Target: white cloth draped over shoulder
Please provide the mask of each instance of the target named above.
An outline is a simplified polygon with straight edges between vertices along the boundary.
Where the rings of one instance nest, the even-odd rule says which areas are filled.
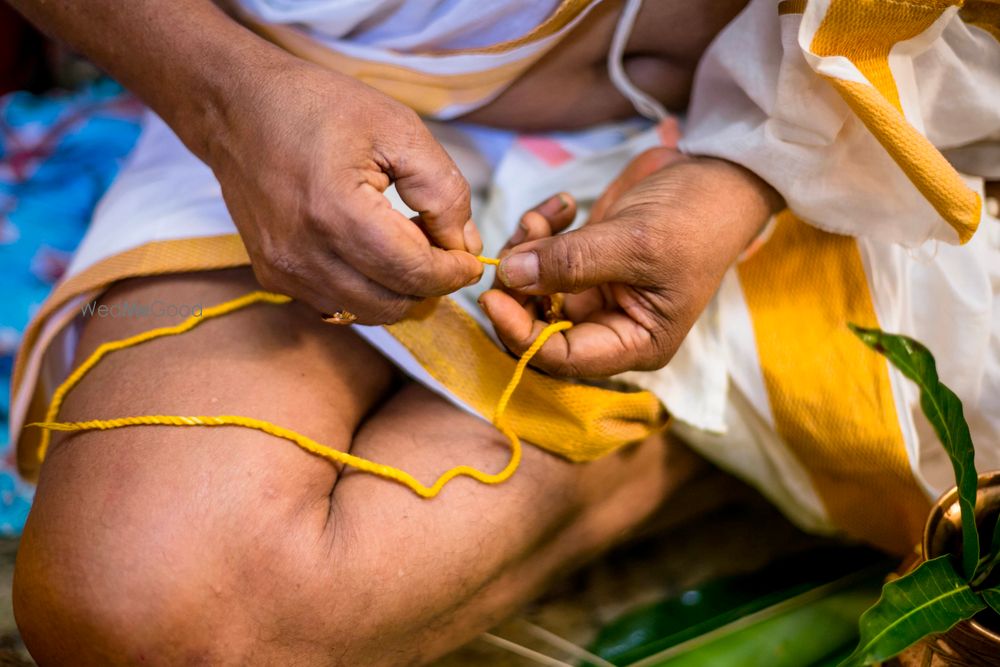
[[[884,43],[887,52],[883,63],[871,62],[887,32],[884,22],[874,19],[854,37],[862,43],[824,54],[816,36],[828,15],[847,3],[808,2],[803,13],[775,11],[782,4],[771,0],[756,0],[721,33],[701,62],[682,147],[687,151],[723,157],[744,165],[767,180],[784,195],[789,207],[800,218],[827,231],[915,247],[929,240],[960,241],[956,225],[974,226],[986,213],[977,205],[972,219],[947,221],[913,173],[919,167],[938,170],[929,149],[936,149],[955,161],[968,188],[981,195],[984,177],[1000,178],[1000,50],[995,33],[961,19],[958,4],[936,12],[927,2],[927,14],[908,17],[915,25],[909,40]],[[910,146],[911,155],[902,160],[883,145],[885,137],[854,111],[833,81],[857,83],[884,95],[890,108],[897,107],[902,118],[928,142],[928,147]],[[864,61],[859,65],[850,58],[856,51]],[[902,37],[908,37],[904,26],[896,26]],[[869,82],[867,75],[887,79]],[[828,22],[823,31],[833,32]]]

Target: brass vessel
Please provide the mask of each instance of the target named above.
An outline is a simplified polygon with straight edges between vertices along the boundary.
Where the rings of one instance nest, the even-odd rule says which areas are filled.
[[[993,667],[1000,665],[1000,616],[988,609],[972,619],[960,623],[946,633],[925,639],[899,656],[898,661],[903,667],[950,667],[954,666]],[[915,564],[956,550],[961,543],[961,515],[956,487],[940,497],[933,506],[924,530],[922,545],[922,558]],[[976,506],[981,535],[989,536],[1000,512],[1000,470],[980,475]]]

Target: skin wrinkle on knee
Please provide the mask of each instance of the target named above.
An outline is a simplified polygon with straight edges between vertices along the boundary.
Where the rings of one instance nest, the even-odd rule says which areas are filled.
[[[342,579],[315,581],[306,594],[295,596],[302,602],[309,603],[296,605],[294,613],[283,607],[273,608],[261,619],[249,625],[259,633],[260,639],[278,649],[298,650],[306,645],[322,648],[324,652],[338,650],[341,664],[359,664],[359,656],[372,656],[365,664],[401,664],[424,659],[420,654],[414,654],[414,648],[405,646],[413,623],[402,618],[378,629],[385,634],[384,641],[373,643],[362,640],[371,633],[356,633],[359,624],[367,624],[369,620],[357,615],[342,615],[335,620],[327,612],[328,623],[322,628],[311,626],[321,632],[314,636],[300,635],[293,630],[310,627],[310,623],[304,619],[314,618],[340,593],[348,592],[337,582],[351,579],[350,573],[341,571]],[[498,583],[517,575],[518,563],[512,563],[475,583],[467,579],[461,595],[454,597],[450,604],[436,609],[411,610],[409,617],[417,615],[423,627],[452,627],[456,618],[461,616],[464,609],[475,606],[490,589],[495,589]],[[345,628],[351,628],[361,645],[348,646],[337,640]],[[264,572],[263,579],[288,582],[288,576],[280,574],[280,570],[276,573]],[[365,561],[344,553],[340,560],[355,563],[357,567],[365,567]],[[379,607],[366,602],[361,605],[353,605],[354,609],[375,610]],[[295,565],[295,559],[283,558],[279,561],[287,566]],[[571,526],[566,528],[564,534],[576,532]],[[317,559],[312,567],[320,566],[322,559]],[[381,656],[367,652],[372,650],[381,651]],[[525,553],[536,550],[533,546],[525,549]],[[571,522],[575,527],[580,523],[580,519]],[[254,651],[262,651],[266,648],[256,647]],[[381,616],[378,612],[372,611],[372,615]],[[484,627],[489,619],[482,619]],[[259,574],[261,568],[252,568]],[[380,643],[377,649],[371,648]]]

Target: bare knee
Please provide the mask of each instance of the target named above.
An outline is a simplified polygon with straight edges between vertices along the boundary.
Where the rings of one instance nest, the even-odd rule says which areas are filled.
[[[346,665],[404,664],[419,659],[405,645],[377,641],[377,634],[393,625],[390,610],[379,601],[394,596],[394,587],[366,580],[363,570],[378,571],[378,565],[353,562],[338,544],[324,544],[329,535],[304,540],[305,533],[290,526],[285,533],[271,535],[280,544],[261,542],[256,550],[237,553],[224,547],[227,541],[239,541],[238,537],[221,535],[211,542],[176,544],[151,541],[119,544],[113,554],[87,543],[85,530],[69,538],[34,526],[25,534],[16,569],[14,591],[15,615],[26,646],[40,665],[196,664],[219,665],[275,664]]]
[[[327,603],[326,618],[336,620],[329,580],[315,564],[323,548],[319,517],[324,510],[282,502],[273,505],[245,494],[235,501],[222,498],[217,487],[213,497],[200,497],[189,488],[178,488],[172,502],[152,502],[149,488],[116,488],[113,484],[91,481],[89,486],[65,479],[56,461],[49,482],[59,476],[59,484],[41,484],[22,541],[15,570],[13,598],[15,615],[26,645],[40,665],[189,664],[289,664],[284,656],[318,654],[320,634],[309,636],[323,594]],[[306,664],[333,664],[330,660],[316,659]]]
[[[198,562],[212,546],[201,545],[184,554],[185,546],[150,542],[119,544],[113,553],[108,551],[105,539],[88,544],[86,529],[61,534],[36,525],[24,535],[15,570],[13,598],[15,616],[25,644],[40,665],[139,664],[236,664],[245,654],[246,642],[233,631],[248,629],[235,596],[224,596],[222,588],[213,587],[213,573]]]

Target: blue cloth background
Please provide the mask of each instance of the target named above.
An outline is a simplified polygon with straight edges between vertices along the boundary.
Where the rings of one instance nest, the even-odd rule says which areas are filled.
[[[103,78],[75,92],[60,92],[37,96],[19,91],[0,98],[0,287],[4,291],[0,304],[0,449],[5,463],[0,469],[0,535],[20,535],[30,505],[33,487],[18,479],[9,445],[8,418],[10,403],[10,379],[15,353],[26,324],[63,273],[72,254],[84,234],[96,203],[110,184],[139,134],[142,107],[115,82]]]

